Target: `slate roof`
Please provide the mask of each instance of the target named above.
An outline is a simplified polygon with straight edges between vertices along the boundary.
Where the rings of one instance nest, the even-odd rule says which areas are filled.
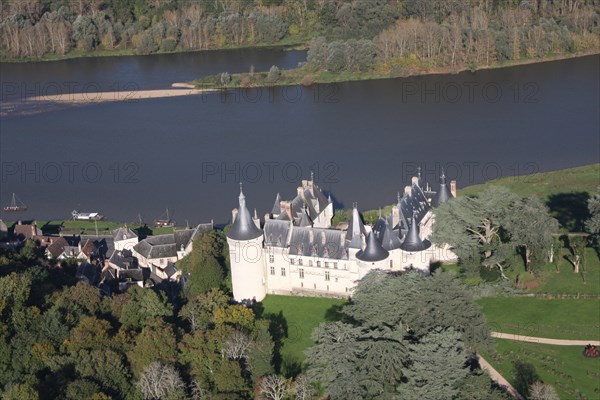
[[[150,236],[136,244],[133,248],[139,254],[148,259],[161,258],[177,257],[177,250],[185,249],[188,245],[198,234],[207,232],[212,230],[212,224],[199,224],[195,229],[189,229],[177,230],[170,234]]]
[[[301,227],[308,227],[313,225],[313,222],[311,218],[308,214],[306,207],[303,207],[302,211],[298,218],[297,225]]]
[[[425,250],[429,248],[432,244],[427,240],[421,240],[419,236],[419,229],[418,224],[415,220],[411,220],[409,230],[400,248],[405,251],[414,252]]]
[[[392,230],[389,220],[384,218],[380,217],[378,221],[373,228],[373,232],[381,245],[384,249],[388,251],[400,248],[401,242],[398,230]]]
[[[170,278],[175,274],[176,274],[178,270],[172,262],[170,262],[166,265],[168,266],[163,270],[169,279]]]
[[[438,191],[435,195],[431,200],[431,204],[433,207],[437,207],[442,204],[450,200],[453,196],[451,192],[446,183],[446,178],[443,172],[440,178],[440,186]]]
[[[251,240],[257,238],[263,234],[262,230],[256,226],[246,206],[245,197],[240,185],[239,206],[237,215],[230,230],[227,235],[230,238],[236,240]]]
[[[374,262],[383,260],[389,256],[389,252],[385,249],[382,246],[375,236],[374,232],[370,232],[367,236],[365,249],[357,252],[356,257],[360,260],[370,262]]]
[[[343,244],[344,243],[345,231],[331,229],[304,227],[293,227],[289,247],[289,254],[295,255],[319,257],[333,259],[348,259],[347,250]]]
[[[281,212],[281,205],[280,207],[281,198],[279,193],[278,192],[272,209],[271,212],[272,215],[279,215]]]
[[[137,282],[145,280],[144,279],[144,274],[142,268],[138,268],[136,269],[120,270],[119,273],[119,278],[122,279],[130,279]]]
[[[94,286],[97,281],[99,276],[98,269],[97,265],[85,262],[78,266],[76,273],[77,278],[85,281]]]
[[[351,218],[348,227],[346,237],[346,243],[347,247],[356,248],[360,249],[362,245],[362,239],[361,234],[365,236],[366,231],[361,217],[356,206],[354,205]]]
[[[124,227],[120,227],[114,230],[113,231],[113,237],[114,241],[126,240],[127,239],[137,238],[139,236],[125,225]]]
[[[269,246],[282,247],[280,248],[287,247],[289,232],[292,226],[290,221],[274,220],[271,219],[266,221],[265,220],[264,233],[265,244]]]
[[[137,258],[134,257],[132,252],[126,248],[121,251],[117,251],[119,250],[114,251],[112,255],[109,260],[109,263],[121,269],[133,269],[138,268]]]

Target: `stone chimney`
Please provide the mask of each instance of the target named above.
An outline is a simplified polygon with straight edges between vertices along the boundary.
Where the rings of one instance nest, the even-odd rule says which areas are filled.
[[[297,186],[297,195],[303,198],[304,197],[303,195],[304,191],[303,186],[299,186],[298,188]],[[303,185],[304,183],[305,182],[307,181],[303,181]]]
[[[450,183],[450,190],[453,196],[456,197],[457,195],[457,185],[456,180],[451,180]]]
[[[407,194],[409,197],[412,193],[412,187],[410,186],[406,186],[404,192],[406,196]]]
[[[235,207],[232,211],[232,219],[231,223],[233,224],[234,223],[238,213],[238,209],[236,208]]]
[[[415,185],[415,183],[418,187],[419,182],[419,178],[414,176],[413,176],[411,180],[411,184]]]
[[[287,214],[289,219],[291,220],[292,219],[291,214],[291,205],[290,201],[288,201],[282,200],[280,203],[281,214],[285,213]]]

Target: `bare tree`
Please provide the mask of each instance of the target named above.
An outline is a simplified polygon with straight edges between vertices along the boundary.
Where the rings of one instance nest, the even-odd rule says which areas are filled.
[[[168,395],[175,390],[184,386],[183,382],[178,372],[173,366],[161,364],[160,362],[153,362],[145,369],[140,378],[138,385],[145,399],[150,400],[155,400],[160,399]]]
[[[230,335],[224,343],[223,348],[223,354],[227,357],[231,359],[236,360],[245,359],[247,356],[247,351],[252,342],[252,340],[250,336],[238,330],[236,330]]]
[[[202,387],[201,386],[197,380],[193,380],[190,386],[189,387],[191,395],[192,400],[206,400],[210,399],[210,392],[206,389]]]
[[[260,379],[259,386],[259,398],[265,400],[280,400],[284,399],[289,390],[289,381],[285,378],[278,375],[273,374],[264,377]]]
[[[559,400],[559,396],[557,394],[555,390],[552,386],[545,384],[539,381],[537,381],[530,386],[529,391],[529,400]]]
[[[308,378],[304,375],[300,375],[295,379],[293,387],[295,394],[295,400],[311,400],[314,394],[314,390]]]
[[[572,256],[568,258],[573,265],[575,273],[579,273],[580,269],[584,256],[585,249],[587,242],[587,237],[580,235],[573,235],[568,238],[569,245],[572,255]]]

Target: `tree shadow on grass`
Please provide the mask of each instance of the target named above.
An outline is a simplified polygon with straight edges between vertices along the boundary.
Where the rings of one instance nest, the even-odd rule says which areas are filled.
[[[343,304],[338,304],[340,305],[334,305],[329,308],[325,311],[325,320],[328,322],[332,322],[345,320],[347,317],[342,311],[342,310],[344,306]]]
[[[64,223],[63,221],[47,221],[41,228],[43,236],[44,235],[59,235]]]
[[[272,363],[276,373],[280,373],[282,369],[282,361],[281,349],[283,345],[283,340],[288,337],[288,324],[286,319],[284,316],[282,311],[276,314],[272,313],[263,313],[262,318],[269,321],[269,332],[273,340],[274,344]]]
[[[282,362],[281,368],[281,372],[285,377],[290,378],[296,377],[298,375],[302,372],[302,367],[300,361],[288,355]]]
[[[550,210],[552,216],[558,220],[562,227],[571,232],[580,232],[584,230],[585,226],[585,221],[590,218],[588,207],[588,201],[590,197],[589,193],[585,192],[575,192],[573,193],[560,193],[549,196],[546,203]]]

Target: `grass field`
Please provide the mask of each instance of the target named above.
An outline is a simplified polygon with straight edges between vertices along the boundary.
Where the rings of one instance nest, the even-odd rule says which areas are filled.
[[[96,223],[92,221],[58,220],[50,221],[36,221],[38,227],[42,229],[43,234],[50,234],[54,235],[60,233],[67,235],[95,235],[97,230],[98,235],[102,236],[111,235],[114,229],[124,226],[126,224],[135,232],[144,236],[172,233],[174,228],[170,227],[157,227],[141,225],[138,223],[130,223],[110,221],[101,220]],[[10,229],[16,221],[4,221]],[[177,227],[174,229],[183,229],[186,227]]]
[[[588,200],[600,184],[600,163],[591,165],[551,172],[520,176],[506,177],[492,180],[480,185],[469,186],[459,191],[458,195],[470,196],[475,195],[490,186],[504,186],[522,197],[536,195],[549,207],[551,215],[559,221],[563,232],[580,232],[584,230],[584,225],[589,216],[587,205]]]
[[[600,299],[547,299],[524,297],[489,297],[480,299],[477,302],[481,307],[491,329],[499,332],[549,338],[561,339],[600,340]]]
[[[311,337],[312,331],[322,322],[337,320],[337,312],[339,308],[345,301],[338,299],[301,297],[269,295],[263,301],[264,311],[262,316],[267,317],[270,315],[275,316],[281,313],[287,326],[287,337],[283,338],[283,345],[281,349],[282,364],[282,372],[286,373],[302,365],[305,357],[303,352],[314,343]]]
[[[547,200],[550,196],[562,193],[573,193],[582,192],[591,194],[595,192],[600,184],[600,164],[594,164],[585,166],[529,175],[504,177],[488,181],[484,184],[469,186],[459,190],[458,195],[472,196],[478,193],[490,186],[503,186],[508,188],[517,194],[523,196],[536,195],[542,199]]]
[[[582,356],[583,346],[557,346],[522,342],[500,339],[494,339],[495,352],[491,354],[482,353],[484,357],[507,379],[514,385],[512,361],[519,359],[533,364],[542,380],[556,389],[561,399],[566,400],[586,399],[593,400],[600,398],[600,358],[590,359]]]
[[[530,290],[535,293],[564,294],[591,294],[600,295],[600,261],[596,252],[593,248],[586,249],[584,260],[580,268],[581,274],[575,274],[571,263],[563,257],[568,253],[566,249],[563,249],[557,265],[548,264],[539,272],[536,278],[541,284],[537,287]]]

